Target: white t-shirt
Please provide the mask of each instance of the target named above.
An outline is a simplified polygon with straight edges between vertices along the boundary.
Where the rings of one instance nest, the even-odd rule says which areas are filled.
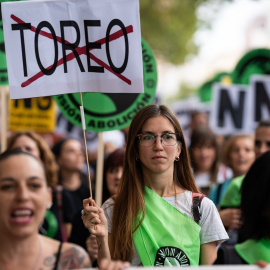
[[[211,185],[211,176],[210,172],[206,172],[204,173],[194,173],[194,177],[196,184],[199,188],[208,187]],[[233,173],[231,168],[221,165],[218,172],[217,176],[216,183],[223,183],[225,180],[230,179],[233,177]]]
[[[200,209],[201,217],[199,224],[201,227],[200,236],[200,240],[201,244],[209,243],[216,241],[218,245],[223,242],[229,238],[227,233],[220,218],[219,214],[216,207],[212,201],[206,197],[204,197],[201,203]],[[164,197],[164,199],[176,208],[181,212],[193,220],[192,203],[192,192],[186,190],[184,193],[177,195],[175,201],[175,196],[171,197]],[[108,222],[108,232],[111,233],[111,228],[113,209],[113,199],[109,198],[102,206],[102,210],[103,209]],[[134,251],[134,255],[131,263],[133,267],[134,266],[140,266],[142,265],[138,254],[134,245],[133,244]]]

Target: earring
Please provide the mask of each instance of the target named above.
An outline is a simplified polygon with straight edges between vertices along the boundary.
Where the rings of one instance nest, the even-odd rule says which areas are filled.
[[[47,210],[49,210],[53,204],[51,201],[47,206],[47,208],[46,206]]]
[[[137,157],[135,159],[137,163],[139,161],[139,157]]]
[[[179,161],[179,156],[175,158],[176,163],[178,161]]]

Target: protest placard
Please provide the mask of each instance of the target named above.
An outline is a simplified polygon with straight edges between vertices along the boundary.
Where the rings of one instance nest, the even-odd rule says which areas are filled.
[[[213,88],[213,100],[210,113],[210,124],[214,131],[219,134],[228,135],[238,132],[246,132],[253,133],[258,124],[261,120],[270,118],[270,75],[254,75],[250,77],[250,85],[244,85],[232,84],[227,86],[219,83],[216,83]]]
[[[9,130],[17,131],[32,130],[39,132],[53,132],[55,128],[56,117],[55,112],[55,104],[53,98],[49,96],[50,97],[41,97],[29,99],[17,100],[11,100],[9,106],[10,111],[9,120]]]
[[[3,24],[11,99],[15,99],[54,95],[81,92],[128,93],[143,93],[143,73],[139,11],[139,0],[113,0],[109,1],[103,0],[62,0],[60,1],[35,1],[7,2],[2,4]]]

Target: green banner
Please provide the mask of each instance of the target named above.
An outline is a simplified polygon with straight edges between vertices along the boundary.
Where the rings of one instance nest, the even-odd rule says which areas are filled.
[[[236,84],[249,85],[251,76],[255,74],[262,75],[270,75],[270,49],[260,48],[259,49],[255,49],[248,52],[240,59],[234,69],[231,73],[226,72],[222,72],[218,73],[212,78],[208,81],[204,83],[199,87],[197,91],[201,101],[203,102],[207,102],[212,100],[212,92],[213,84],[218,82],[219,83],[224,83],[224,85],[228,84]]]
[[[251,75],[256,74],[261,75],[266,74],[270,75],[270,50],[268,49],[261,48],[259,49],[255,49],[250,51],[243,56],[238,62],[233,72],[232,73],[232,82],[235,84],[242,84],[249,85]]]

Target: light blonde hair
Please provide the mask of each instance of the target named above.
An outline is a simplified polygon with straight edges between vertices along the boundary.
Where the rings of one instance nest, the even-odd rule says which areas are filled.
[[[227,166],[231,168],[230,155],[233,147],[236,141],[240,139],[244,139],[246,138],[252,140],[254,143],[254,135],[246,133],[240,133],[232,135],[226,140],[224,147],[223,148],[223,163]]]

